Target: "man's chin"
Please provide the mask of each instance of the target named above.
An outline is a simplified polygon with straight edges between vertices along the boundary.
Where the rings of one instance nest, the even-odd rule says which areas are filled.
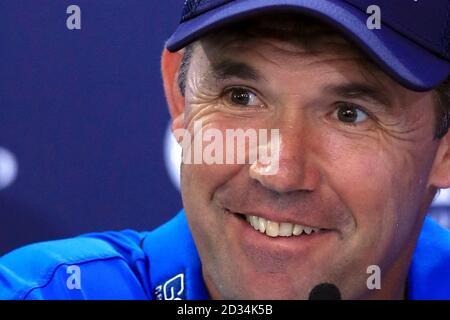
[[[273,273],[252,271],[254,272],[242,273],[237,277],[235,273],[228,281],[228,286],[229,292],[223,292],[224,296],[230,299],[267,300],[303,300],[308,299],[310,293],[313,287],[318,284],[324,282],[318,279],[316,280],[306,277],[294,277],[281,273]],[[234,285],[229,285],[234,282]]]
[[[310,290],[304,289],[305,290],[300,289],[296,291],[290,286],[282,284],[276,285],[270,284],[266,284],[262,286],[249,286],[245,287],[245,291],[240,291],[235,293],[231,299],[256,300],[307,300],[309,295]]]

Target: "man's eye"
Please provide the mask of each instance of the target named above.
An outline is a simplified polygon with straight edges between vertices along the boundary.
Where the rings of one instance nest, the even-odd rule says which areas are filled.
[[[358,106],[346,103],[341,103],[337,108],[334,114],[337,119],[342,122],[350,124],[357,124],[366,120],[368,117],[367,113],[362,110]]]
[[[229,101],[233,104],[242,106],[253,107],[259,107],[264,105],[262,101],[258,98],[256,94],[255,94],[249,90],[244,88],[233,88],[229,90],[228,90],[227,94],[226,94]]]

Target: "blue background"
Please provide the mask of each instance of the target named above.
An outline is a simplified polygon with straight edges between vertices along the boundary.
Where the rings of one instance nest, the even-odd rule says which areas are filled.
[[[170,178],[164,156],[165,136],[169,120],[160,73],[160,57],[165,41],[177,26],[181,12],[182,0],[80,0],[73,1],[53,0],[1,0],[0,6],[0,255],[25,243],[73,236],[85,232],[130,228],[138,230],[150,230],[166,221],[182,207],[181,200],[175,183]],[[81,30],[68,30],[66,26],[66,7],[76,3],[81,9]],[[444,225],[450,226],[448,211],[450,200],[448,192],[444,192],[432,214]],[[17,176],[11,176],[13,165],[17,166]]]

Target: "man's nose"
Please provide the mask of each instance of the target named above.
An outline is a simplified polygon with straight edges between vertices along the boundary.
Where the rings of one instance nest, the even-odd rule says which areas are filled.
[[[280,193],[285,193],[295,191],[313,191],[319,187],[321,177],[317,154],[314,150],[318,149],[316,144],[320,141],[314,141],[314,137],[310,129],[300,123],[293,123],[291,119],[280,123],[279,128],[278,169],[271,174],[266,174],[267,170],[265,170],[264,165],[257,162],[250,166],[249,173],[251,178],[256,180],[268,189]]]

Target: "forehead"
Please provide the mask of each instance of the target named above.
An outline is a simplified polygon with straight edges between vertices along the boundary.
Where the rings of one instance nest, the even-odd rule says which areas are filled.
[[[362,57],[362,53],[336,29],[316,19],[296,13],[279,12],[268,15],[261,15],[239,22],[218,30],[201,39],[200,42],[202,46],[212,52],[216,51],[219,53],[234,46],[243,45],[260,40],[269,40],[276,41],[283,50],[289,52],[307,51],[312,53],[327,52],[332,53],[336,51],[346,51]]]
[[[329,82],[334,82],[328,77],[334,76],[334,80],[350,80],[369,83],[375,88],[384,89],[396,87],[395,83],[387,76],[354,45],[337,30],[318,20],[300,14],[284,13],[259,16],[240,22],[219,30],[201,39],[194,48],[194,67],[190,70],[195,70],[194,74],[200,75],[203,83],[228,78],[232,75],[244,79],[260,80],[269,79],[277,73],[279,75],[285,72],[283,76],[294,75],[298,72],[302,73],[308,70],[314,74],[329,78]]]
[[[370,76],[383,74],[379,68],[349,40],[336,29],[318,20],[296,13],[281,12],[268,15],[260,15],[218,30],[201,39],[195,47],[194,51],[201,51],[200,55],[206,55],[207,59],[206,64],[203,58],[199,66],[205,68],[210,64],[218,63],[226,57],[241,57],[249,54],[258,56],[258,51],[264,51],[265,55],[274,62],[278,61],[280,67],[291,68],[296,64],[304,62],[310,63],[316,60],[320,61],[340,58],[340,61],[359,65],[358,69]]]

